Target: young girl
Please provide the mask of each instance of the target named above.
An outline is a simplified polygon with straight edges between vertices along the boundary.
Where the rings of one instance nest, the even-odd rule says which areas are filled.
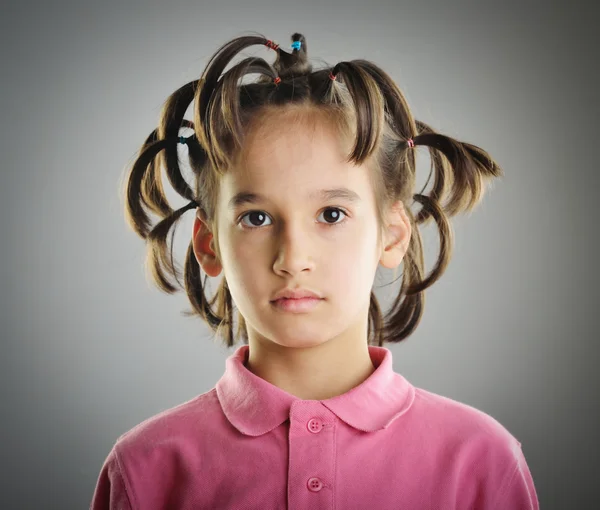
[[[211,391],[147,419],[118,438],[101,469],[91,504],[91,509],[379,509],[539,509],[533,480],[518,440],[496,420],[477,409],[416,387],[393,369],[392,352],[382,344],[400,342],[414,332],[423,314],[424,291],[442,276],[453,249],[450,216],[473,209],[482,198],[487,181],[503,173],[490,155],[477,146],[449,138],[414,118],[400,89],[382,69],[365,60],[345,61],[317,71],[308,63],[306,39],[296,32],[289,52],[260,35],[239,37],[222,46],[211,59],[200,80],[190,82],[172,94],[165,105],[159,127],[148,137],[131,169],[127,187],[126,215],[133,229],[148,242],[150,267],[156,284],[169,294],[184,286],[194,311],[231,347],[242,342],[226,361],[224,374]],[[184,284],[168,250],[167,237],[175,223],[191,208],[197,211],[184,268]],[[403,263],[400,294],[384,317],[372,288],[378,265],[395,270]],[[437,224],[442,244],[438,259],[430,273],[425,275],[421,238],[417,226],[431,220]],[[430,194],[415,191],[415,149],[427,147],[435,176]],[[274,65],[258,57],[247,58],[225,70],[235,56],[254,45],[265,45],[276,53]],[[162,166],[175,190],[190,203],[175,211],[167,203],[161,178]],[[187,151],[195,180],[191,188],[181,175],[178,148]],[[218,291],[211,300],[205,294],[208,277],[222,276]],[[194,123],[182,118],[193,100]],[[147,209],[163,219],[152,228]],[[194,136],[179,136],[181,127],[193,128]],[[409,208],[416,200],[420,207],[415,216]]]

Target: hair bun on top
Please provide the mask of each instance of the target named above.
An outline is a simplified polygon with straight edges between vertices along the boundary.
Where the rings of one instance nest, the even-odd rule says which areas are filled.
[[[307,48],[305,36],[299,33],[294,33],[291,37],[292,42],[300,42],[300,47],[297,49],[295,48],[288,52],[279,48],[276,60],[273,65],[274,68],[282,79],[290,76],[307,74],[311,72],[312,67],[307,58]]]

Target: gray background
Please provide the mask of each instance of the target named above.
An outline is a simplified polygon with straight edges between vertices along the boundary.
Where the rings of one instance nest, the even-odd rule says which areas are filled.
[[[144,277],[144,242],[125,226],[119,189],[125,169],[157,122],[163,100],[178,87],[199,76],[212,53],[226,40],[256,30],[288,47],[292,32],[304,32],[314,63],[366,58],[383,66],[404,90],[415,116],[447,134],[486,148],[506,171],[473,214],[455,218],[456,250],[445,276],[427,292],[425,315],[417,331],[406,342],[391,346],[395,368],[415,385],[474,406],[496,418],[521,441],[543,509],[592,508],[598,479],[597,340],[598,271],[596,267],[598,166],[597,160],[598,8],[577,3],[429,2],[283,2],[228,2],[4,2],[0,14],[1,59],[1,147],[0,226],[2,453],[1,508],[87,508],[102,464],[117,436],[148,417],[211,389],[224,371],[224,359],[232,353],[209,341],[208,327],[179,313],[189,307],[183,292],[170,297],[148,284]],[[191,234],[193,215],[190,211],[177,229],[176,254],[180,263]],[[428,270],[438,253],[434,229],[423,229]],[[422,183],[430,166],[426,151],[418,153]],[[272,51],[259,47],[245,52],[274,59]],[[176,208],[186,203],[169,188]],[[385,302],[390,286],[377,290]]]

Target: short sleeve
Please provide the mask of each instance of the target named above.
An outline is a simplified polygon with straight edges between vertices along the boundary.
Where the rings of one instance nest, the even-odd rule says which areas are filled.
[[[521,444],[519,442],[514,451],[515,455],[515,464],[502,487],[493,507],[496,510],[512,509],[525,510],[539,510],[539,504],[532,476],[521,448]]]
[[[132,507],[127,490],[126,484],[121,471],[116,449],[116,444],[111,450],[106,459],[101,469],[90,506],[90,510],[132,510]]]

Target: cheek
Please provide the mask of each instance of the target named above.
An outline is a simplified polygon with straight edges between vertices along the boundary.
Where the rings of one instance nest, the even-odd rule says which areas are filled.
[[[371,288],[373,278],[372,269],[375,265],[374,252],[371,245],[376,241],[370,240],[368,234],[351,239],[346,242],[340,242],[331,254],[327,255],[323,277],[329,280],[330,278],[336,280],[328,288],[335,289],[338,296],[343,296],[346,292],[354,294],[359,293]],[[361,242],[356,242],[356,239],[361,239]]]
[[[231,291],[235,292],[233,287],[237,287],[239,293],[247,296],[252,299],[251,297],[265,292],[261,287],[261,281],[264,285],[265,278],[264,274],[268,269],[265,264],[266,254],[261,254],[257,248],[249,243],[231,243],[228,247],[228,259],[227,270]],[[272,289],[267,289],[268,293],[272,292]]]

